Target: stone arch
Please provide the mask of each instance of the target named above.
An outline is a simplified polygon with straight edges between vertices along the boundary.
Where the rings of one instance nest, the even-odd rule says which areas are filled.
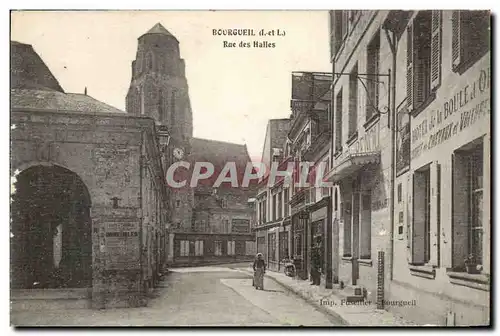
[[[21,165],[14,171],[15,183],[15,191],[11,197],[11,284],[13,288],[48,288],[71,287],[90,287],[92,282],[92,223],[90,211],[92,204],[90,192],[82,178],[75,172],[62,166],[49,162],[29,162]]]

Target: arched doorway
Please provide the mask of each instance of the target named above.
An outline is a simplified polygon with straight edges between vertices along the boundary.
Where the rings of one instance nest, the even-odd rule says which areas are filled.
[[[91,202],[88,190],[79,176],[70,170],[57,166],[46,166],[38,165],[26,169],[17,175],[16,192],[12,195],[11,220],[11,288],[35,288],[90,287],[92,282],[92,244],[90,210]]]

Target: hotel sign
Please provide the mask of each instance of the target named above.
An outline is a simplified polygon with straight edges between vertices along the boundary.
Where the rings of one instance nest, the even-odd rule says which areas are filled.
[[[412,160],[417,158],[424,153],[429,150],[440,145],[454,137],[461,132],[466,130],[480,120],[490,115],[491,110],[490,91],[490,68],[488,67],[480,70],[477,75],[471,81],[459,88],[448,97],[443,100],[443,103],[434,109],[429,109],[423,120],[418,121],[416,126],[412,128],[411,135],[411,142],[412,146],[411,155]]]

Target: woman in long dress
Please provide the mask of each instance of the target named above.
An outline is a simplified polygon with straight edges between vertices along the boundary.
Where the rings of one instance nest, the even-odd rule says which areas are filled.
[[[265,260],[264,262],[262,253],[258,253],[253,265],[254,275],[254,285],[256,289],[259,289],[264,290],[264,284],[263,284],[266,267]]]

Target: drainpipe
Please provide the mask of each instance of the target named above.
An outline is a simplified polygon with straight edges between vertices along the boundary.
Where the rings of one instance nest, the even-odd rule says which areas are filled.
[[[390,241],[391,241],[389,254],[390,256],[390,280],[393,279],[394,268],[393,263],[394,258],[393,254],[394,248],[394,231],[395,217],[394,213],[395,207],[395,201],[394,197],[395,193],[395,179],[396,175],[395,159],[396,137],[397,133],[396,126],[396,74],[397,52],[397,47],[396,34],[391,31],[392,34],[389,33],[389,29],[385,28],[386,37],[390,46],[392,57],[392,64],[389,70],[389,87],[390,85],[389,94],[389,124],[391,132],[391,162],[390,195]]]

